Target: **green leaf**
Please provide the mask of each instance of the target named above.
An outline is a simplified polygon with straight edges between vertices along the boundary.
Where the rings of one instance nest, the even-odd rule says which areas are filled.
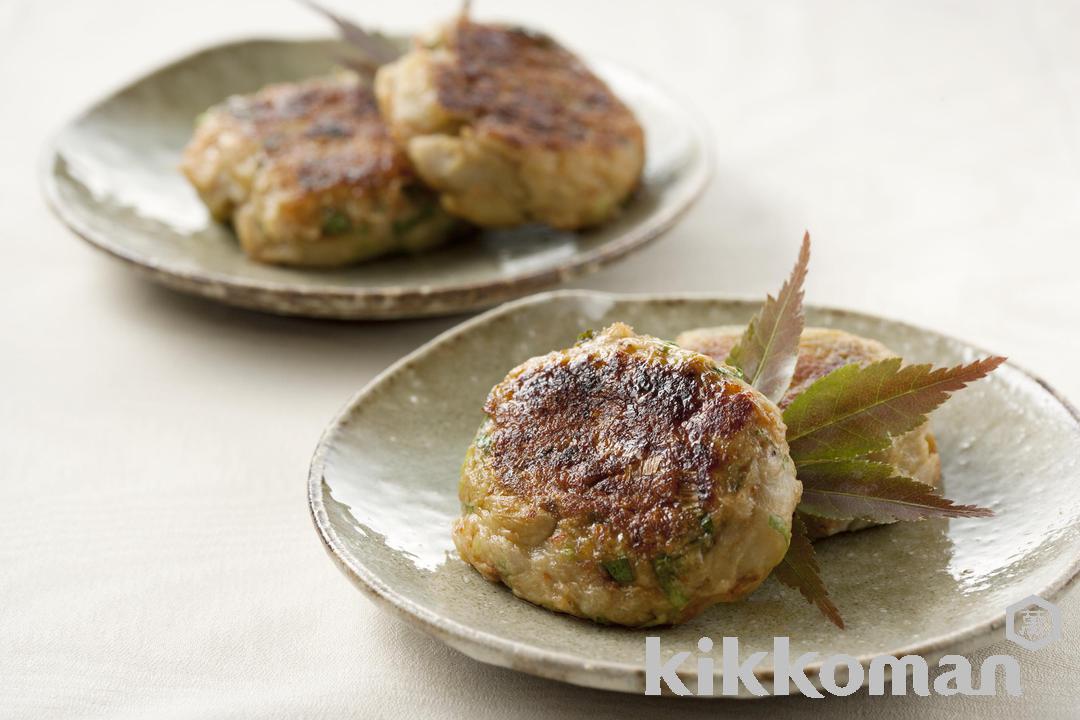
[[[613,560],[601,562],[603,568],[613,580],[621,584],[629,584],[633,582],[635,577],[632,566],[626,556]]]
[[[972,505],[958,505],[936,493],[930,486],[897,474],[893,467],[885,463],[866,460],[839,460],[804,464],[798,467],[798,478],[803,484],[803,493],[799,511],[828,518],[857,518],[877,522],[910,521],[933,517],[988,517],[993,515],[992,510]]]
[[[809,602],[813,604],[834,624],[842,630],[845,626],[839,611],[829,596],[821,577],[812,544],[808,537],[805,524],[797,514],[792,518],[791,531],[791,541],[786,555],[773,572],[777,579],[783,584],[798,591]]]
[[[853,458],[888,447],[892,437],[905,433],[924,423],[927,414],[945,401],[951,393],[986,375],[1001,364],[1006,358],[995,356],[952,368],[933,369],[927,364],[901,367],[901,358],[889,358],[866,366],[846,365],[821,378],[796,397],[783,413],[791,456],[798,464],[816,460]]]
[[[382,34],[367,31],[358,25],[310,0],[300,0],[306,5],[332,22],[336,27],[341,40],[355,50],[360,57],[356,60],[346,60],[347,64],[363,74],[372,75],[377,68],[393,61],[402,55],[403,48]]]
[[[799,342],[804,326],[803,299],[803,286],[809,261],[810,239],[807,232],[804,237],[796,265],[775,299],[769,295],[762,307],[752,319],[725,362],[741,370],[752,386],[775,402],[779,402],[789,388],[797,362]]]

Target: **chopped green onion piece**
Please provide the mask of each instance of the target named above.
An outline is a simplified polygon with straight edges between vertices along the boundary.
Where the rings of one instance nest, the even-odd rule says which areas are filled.
[[[392,226],[394,234],[400,236],[409,232],[422,223],[430,219],[434,216],[435,209],[433,204],[428,203],[421,206],[413,216],[395,221]]]
[[[706,513],[700,518],[700,526],[705,534],[710,535],[714,532],[714,526],[712,516]]]
[[[600,564],[610,577],[621,584],[631,584],[634,580],[634,574],[632,566],[627,558],[623,557],[617,559],[608,561],[604,561]]]
[[[324,213],[324,217],[322,225],[322,231],[324,235],[337,235],[349,232],[352,228],[352,223],[349,217],[344,213],[337,210],[327,209]]]
[[[791,540],[791,531],[789,526],[778,516],[770,514],[768,518],[770,527],[785,537],[785,539],[789,544]]]
[[[482,452],[483,452],[489,449],[492,443],[492,436],[490,432],[482,432],[477,438],[475,442],[476,448]]]
[[[671,603],[677,610],[687,605],[688,599],[683,592],[678,580],[677,559],[667,555],[660,555],[653,559],[653,567],[660,585]]]
[[[718,364],[713,367],[713,371],[717,374],[723,377],[735,377],[745,382],[746,380],[744,373],[738,368],[721,364]]]

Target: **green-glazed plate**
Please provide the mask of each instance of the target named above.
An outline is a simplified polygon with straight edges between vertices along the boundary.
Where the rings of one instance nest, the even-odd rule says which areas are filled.
[[[826,655],[845,653],[867,663],[873,655],[921,654],[931,663],[943,654],[969,651],[1000,636],[1007,606],[1035,593],[1049,601],[1075,578],[1080,557],[1080,426],[1075,411],[1045,384],[1010,363],[954,397],[933,415],[949,497],[993,508],[994,518],[905,523],[833,537],[817,544],[823,575],[848,626],[838,631],[800,597],[770,579],[745,601],[715,606],[685,626],[639,630],[600,626],[533,606],[485,580],[455,555],[449,529],[460,508],[456,495],[460,463],[482,417],[481,406],[490,388],[523,359],[571,345],[580,332],[622,319],[642,332],[669,339],[692,327],[746,322],[759,304],[701,297],[666,298],[563,291],[517,300],[457,326],[392,366],[352,399],[325,432],[310,467],[309,500],[318,533],[343,573],[382,605],[476,659],[576,684],[640,693],[644,683],[644,636],[659,635],[665,655],[695,650],[699,637],[739,636],[741,655],[771,650],[774,636],[791,637],[791,657],[813,650]],[[909,361],[951,365],[989,354],[957,340],[897,322],[846,311],[809,308],[808,324],[834,327],[881,340]],[[758,674],[768,687],[772,669],[764,664]]]
[[[168,286],[232,304],[276,313],[354,319],[380,319],[443,315],[485,307],[594,270],[621,257],[667,230],[700,194],[710,174],[709,134],[704,123],[688,106],[632,72],[608,63],[593,63],[597,71],[634,110],[646,131],[647,159],[643,185],[620,217],[596,230],[574,234],[536,227],[486,233],[421,256],[388,258],[334,271],[299,270],[258,264],[245,258],[230,229],[213,221],[177,168],[182,150],[192,133],[195,116],[231,94],[251,92],[270,82],[300,79],[328,72],[343,54],[333,41],[253,40],[222,45],[191,55],[146,76],[100,102],[61,130],[47,156],[43,176],[47,199],[63,221],[87,241]]]

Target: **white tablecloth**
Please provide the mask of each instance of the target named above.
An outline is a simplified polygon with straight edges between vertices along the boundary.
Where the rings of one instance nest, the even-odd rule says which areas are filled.
[[[306,465],[322,427],[348,396],[393,360],[452,324],[454,320],[350,325],[268,317],[222,307],[155,288],[84,245],[51,218],[39,196],[35,168],[48,133],[101,93],[200,45],[240,36],[318,33],[325,25],[294,2],[182,0],[103,2],[0,2],[0,87],[5,98],[0,137],[0,236],[3,240],[0,431],[0,718],[547,717],[582,712],[593,718],[714,717],[737,710],[758,717],[864,716],[870,705],[878,717],[1065,718],[1078,711],[1080,593],[1064,600],[1065,640],[1036,654],[1022,654],[1024,698],[785,699],[754,702],[656,700],[585,690],[478,664],[377,610],[338,573],[316,540],[304,502]],[[787,272],[804,227],[817,238],[808,294],[813,302],[855,307],[931,326],[1009,355],[1079,400],[1080,80],[1080,5],[1066,2],[655,2],[479,2],[477,14],[535,23],[579,48],[629,64],[692,98],[710,115],[718,152],[718,174],[703,200],[667,238],[579,285],[617,291],[703,290],[758,296]],[[403,30],[452,12],[455,1],[336,4],[387,29]]]

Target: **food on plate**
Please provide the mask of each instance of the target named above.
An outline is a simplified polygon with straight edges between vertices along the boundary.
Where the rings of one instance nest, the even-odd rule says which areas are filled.
[[[566,230],[591,227],[611,219],[638,185],[644,168],[644,134],[632,112],[578,58],[547,36],[513,27],[475,23],[464,13],[401,54],[395,41],[368,32],[333,13],[312,5],[336,24],[342,36],[362,59],[350,61],[354,69],[299,82],[270,85],[251,95],[233,97],[203,113],[180,166],[216,220],[232,222],[243,251],[258,262],[332,268],[400,251],[417,252],[445,243],[469,222],[489,228],[539,223]]]
[[[546,35],[509,26],[475,23],[463,15],[415,42],[414,47],[401,58],[378,69],[375,92],[385,121],[425,182],[438,192],[445,210],[480,226],[509,226],[537,221],[563,230],[596,226],[610,219],[639,183],[645,159],[644,132],[631,111],[580,59]]]
[[[484,408],[487,415],[466,455],[458,490],[463,512],[452,530],[459,555],[490,580],[504,582],[519,596],[548,608],[607,623],[637,626],[684,622],[715,603],[740,600],[770,575],[799,593],[840,629],[845,624],[821,577],[811,539],[859,527],[935,517],[991,517],[989,508],[957,504],[939,494],[940,462],[927,416],[953,393],[991,373],[1005,358],[994,356],[947,368],[908,364],[879,342],[829,328],[806,328],[802,302],[811,246],[807,233],[793,271],[776,296],[769,295],[746,327],[723,326],[683,332],[677,344],[637,334],[620,322],[568,349],[533,358],[516,368],[490,392]]]
[[[787,553],[793,512],[801,496],[778,408],[729,369],[702,355],[633,331],[618,323],[568,348],[530,359],[510,372],[487,396],[485,418],[465,458],[458,490],[463,511],[452,532],[460,556],[490,580],[504,582],[517,595],[538,605],[605,623],[642,626],[686,621],[715,603],[738,600],[754,590]]]
[[[793,400],[816,381],[843,366],[851,364],[862,366],[899,356],[880,342],[835,329],[808,327],[802,331],[798,347],[798,356],[790,386],[778,403],[781,409],[787,408]],[[907,477],[935,488],[940,487],[941,465],[934,436],[928,420],[917,428],[893,438],[888,448],[870,454],[869,459],[887,463]],[[706,355],[721,363],[725,361],[745,330],[744,326],[721,326],[691,330],[681,333],[675,341],[678,345]],[[826,537],[840,532],[865,528],[879,523],[856,518],[829,518],[805,516],[808,534],[814,538]]]
[[[397,251],[416,252],[444,243],[455,233],[459,223],[442,210],[436,196],[419,181],[405,156],[391,140],[368,84],[354,73],[345,72],[295,83],[274,84],[248,96],[234,96],[204,113],[183,156],[182,169],[216,220],[232,222],[244,251],[255,260],[275,264],[328,267],[348,264]]]

